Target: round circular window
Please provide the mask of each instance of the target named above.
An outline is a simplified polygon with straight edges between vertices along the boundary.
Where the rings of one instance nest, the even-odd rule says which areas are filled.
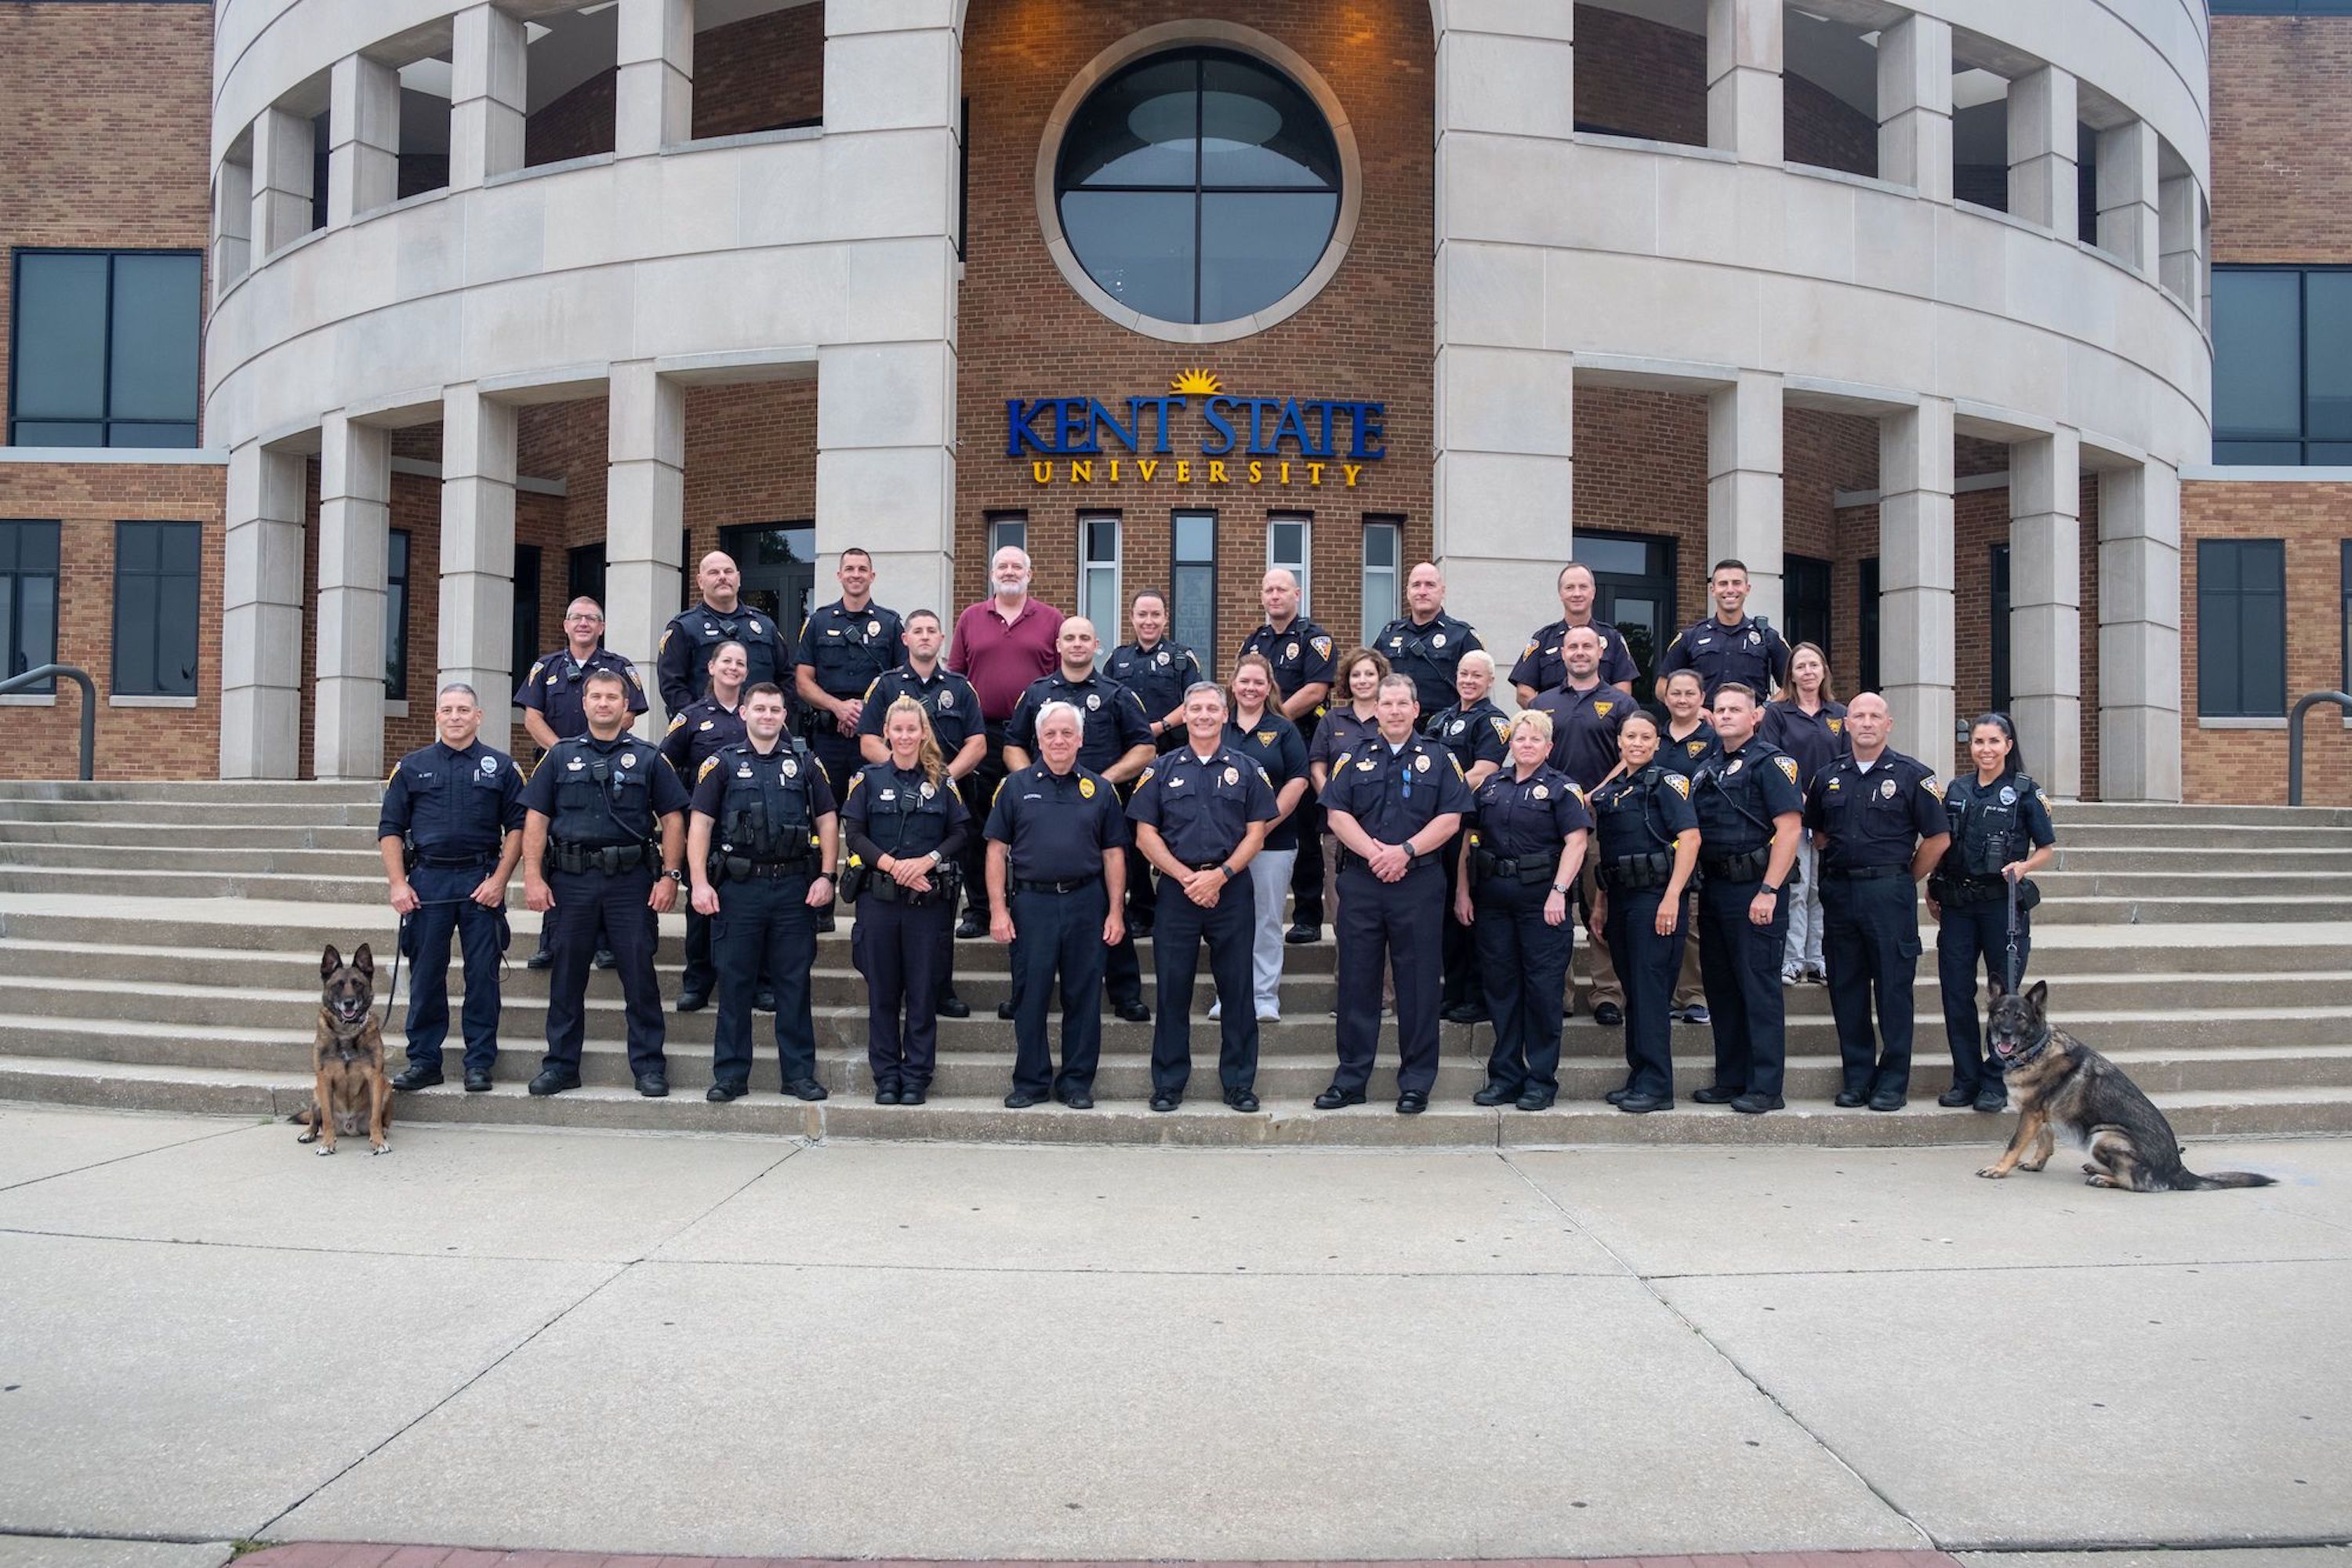
[[[1295,78],[1260,57],[1234,48],[1197,45],[1147,52],[1102,74],[1056,121],[1060,133],[1051,151],[1050,221],[1059,238],[1055,254],[1073,283],[1101,310],[1141,331],[1178,341],[1223,341],[1260,330],[1301,308],[1336,270],[1354,215],[1349,179],[1353,148],[1343,125]]]

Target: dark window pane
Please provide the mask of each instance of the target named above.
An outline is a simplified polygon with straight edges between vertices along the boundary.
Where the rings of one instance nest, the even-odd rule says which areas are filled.
[[[1990,567],[1990,706],[1993,710],[2007,711],[2011,699],[2010,546],[2004,543],[1991,545]]]
[[[1337,219],[1338,195],[1305,194],[1211,194],[1202,197],[1201,321],[1223,321],[1240,318],[1276,303],[1303,281],[1323,254]]]
[[[1648,575],[1649,552],[1644,543],[1637,540],[1609,539],[1580,534],[1574,539],[1573,552],[1577,560],[1591,568],[1596,574],[1610,574],[1632,576]]]
[[[156,683],[159,581],[152,574],[117,577],[114,636],[115,690],[125,694],[152,695],[159,689]]]
[[[1875,690],[1880,683],[1879,659],[1880,647],[1880,559],[1873,556],[1858,563],[1857,671],[1855,690]]]
[[[2305,278],[2305,434],[2309,440],[2352,440],[2352,271],[2312,271]]]
[[[156,679],[159,694],[177,696],[194,695],[198,636],[198,598],[193,580],[163,578],[165,588],[160,605],[156,638]]]
[[[2215,432],[2241,437],[2294,437],[2300,434],[2298,369],[2300,363],[2300,276],[2293,272],[2216,269],[2212,276]]]
[[[173,424],[120,422],[110,425],[107,445],[117,447],[194,447],[197,444],[197,426],[194,424]]]
[[[21,576],[19,580],[19,647],[23,660],[12,668],[12,673],[56,660],[56,615],[57,580],[54,574]],[[54,691],[54,680],[28,689]]]
[[[1171,590],[1177,601],[1171,631],[1177,641],[1200,651],[1207,663],[1213,664],[1216,646],[1214,632],[1214,567],[1208,565],[1180,565],[1174,569]]]
[[[21,569],[56,574],[59,562],[59,524],[52,522],[32,522],[19,525],[17,564]]]
[[[1118,302],[1155,319],[1188,323],[1196,321],[1192,284],[1194,204],[1190,195],[1071,192],[1062,197],[1061,211],[1065,233],[1082,268]]]
[[[2219,465],[2269,466],[2296,466],[2303,460],[2302,443],[2294,441],[2217,440],[2213,444],[2214,462]]]
[[[125,573],[152,574],[156,570],[157,531],[155,525],[145,523],[121,523],[117,528],[117,560],[118,574]]]
[[[94,423],[39,423],[26,421],[15,425],[12,444],[24,447],[96,447],[105,445],[104,426]]]
[[[1190,188],[1195,179],[1198,61],[1189,56],[1154,61],[1119,74],[1088,98],[1070,124],[1060,156],[1059,182],[1063,186],[1133,184]]]
[[[101,255],[29,254],[19,257],[16,346],[13,370],[16,416],[26,420],[88,419],[104,416],[108,257]]]
[[[2352,466],[2352,442],[2321,443],[2315,442],[2308,447],[2305,460],[2310,464],[2323,466]]]
[[[112,367],[110,416],[117,419],[194,422],[198,412],[198,359],[201,317],[201,262],[194,255],[124,255],[115,258],[113,279]]]
[[[1205,185],[1244,186],[1268,185],[1335,189],[1339,182],[1339,158],[1333,138],[1321,114],[1299,88],[1254,62],[1213,56],[1204,63],[1202,101],[1202,183]]]
[[[194,576],[199,570],[201,544],[201,528],[193,524],[161,525],[157,554],[160,570]]]

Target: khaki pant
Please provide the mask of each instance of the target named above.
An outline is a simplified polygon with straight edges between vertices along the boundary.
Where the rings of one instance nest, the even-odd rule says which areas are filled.
[[[1622,1007],[1623,994],[1606,941],[1588,938],[1578,946],[1591,980],[1591,1004],[1595,1007],[1605,1002]],[[1579,888],[1588,910],[1600,894],[1594,854],[1588,852],[1579,872]],[[1574,966],[1571,966],[1566,1011],[1570,1016],[1574,1014]]]
[[[1678,1010],[1695,1005],[1703,1005],[1706,999],[1701,976],[1697,918],[1698,896],[1694,889],[1686,893],[1680,930],[1683,945],[1679,971],[1671,1005]]]

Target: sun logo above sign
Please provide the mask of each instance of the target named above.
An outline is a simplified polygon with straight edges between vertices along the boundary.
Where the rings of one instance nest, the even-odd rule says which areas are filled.
[[[1212,373],[1202,368],[1191,368],[1181,371],[1171,383],[1171,392],[1183,395],[1212,395],[1222,392],[1220,380]]]

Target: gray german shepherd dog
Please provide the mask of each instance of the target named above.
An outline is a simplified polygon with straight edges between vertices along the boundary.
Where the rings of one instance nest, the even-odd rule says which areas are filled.
[[[2021,1111],[2012,1142],[1998,1160],[1977,1173],[1999,1180],[2019,1167],[2038,1173],[2051,1158],[2056,1131],[2064,1131],[2090,1157],[2082,1166],[2087,1184],[2147,1193],[2273,1185],[2273,1177],[2240,1171],[2200,1175],[2184,1167],[2178,1141],[2168,1121],[2139,1088],[2108,1058],[2049,1024],[2045,1014],[2047,982],[2037,983],[2021,994],[2005,994],[1996,979],[1987,1030],[1989,1047]]]

